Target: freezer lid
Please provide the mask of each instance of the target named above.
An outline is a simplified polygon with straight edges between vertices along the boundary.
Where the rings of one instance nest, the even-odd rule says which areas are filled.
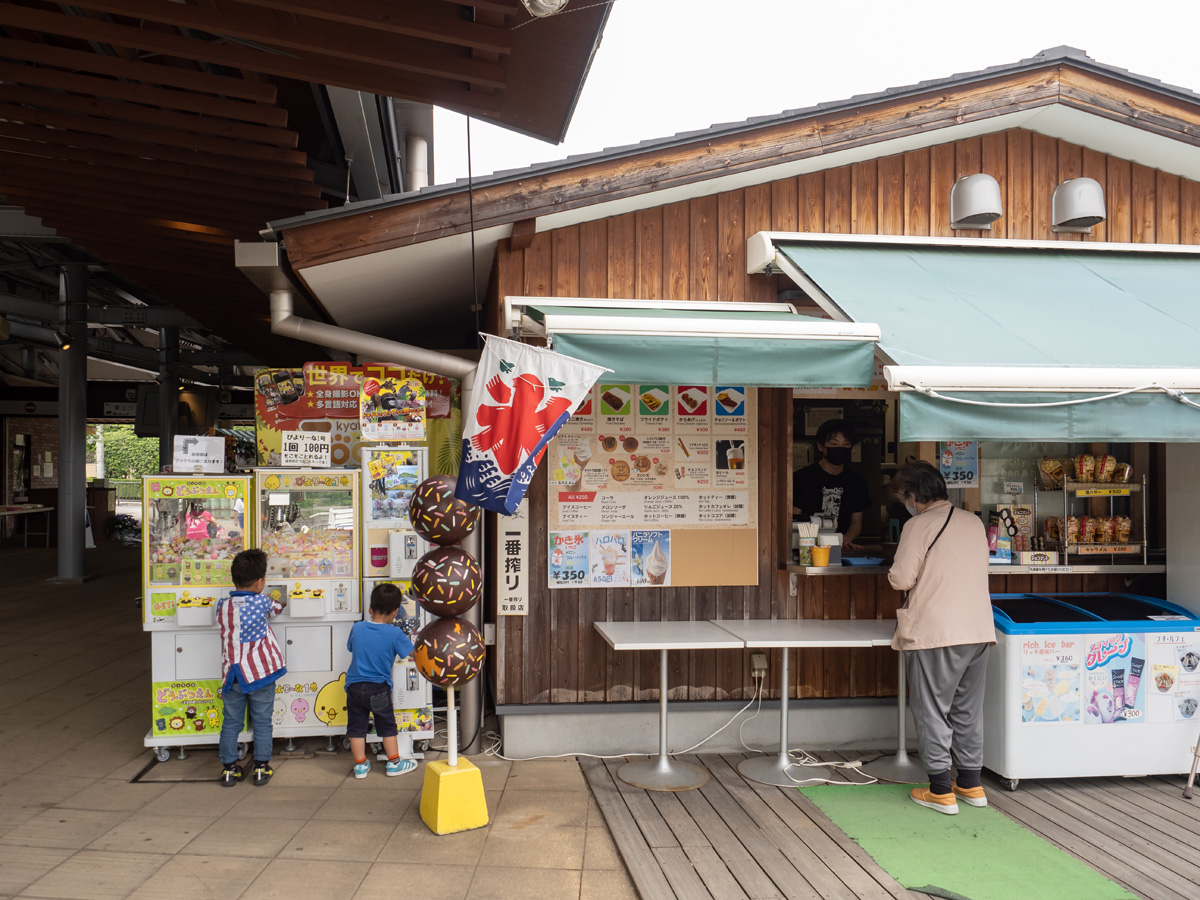
[[[1108,622],[1137,623],[1137,627],[1145,630],[1147,624],[1160,622],[1177,624],[1167,626],[1166,630],[1177,629],[1179,622],[1200,622],[1200,618],[1194,613],[1168,601],[1133,594],[1106,592],[1038,594],[1034,596],[1072,605],[1087,611]]]

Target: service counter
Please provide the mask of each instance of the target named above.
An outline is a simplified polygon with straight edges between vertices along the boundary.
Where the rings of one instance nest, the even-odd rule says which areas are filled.
[[[1010,575],[1121,575],[1160,574],[1167,572],[1165,564],[1134,565],[1109,564],[1088,564],[1063,566],[1012,565],[992,566],[989,570],[989,575],[1005,576]],[[786,568],[790,574],[817,576],[871,576],[887,574],[891,566],[829,566],[823,567],[790,565]]]

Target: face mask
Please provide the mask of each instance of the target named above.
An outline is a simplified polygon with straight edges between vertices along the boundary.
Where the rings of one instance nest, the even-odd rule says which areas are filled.
[[[918,515],[918,511],[916,507],[905,502],[904,506],[909,515],[914,517]]]
[[[824,452],[825,457],[830,464],[837,466],[845,465],[850,460],[851,448],[845,447],[827,447]]]

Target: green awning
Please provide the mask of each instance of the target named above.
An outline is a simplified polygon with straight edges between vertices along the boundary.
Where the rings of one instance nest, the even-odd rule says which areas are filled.
[[[851,320],[876,322],[881,328],[880,350],[897,365],[888,369],[889,382],[901,390],[900,433],[901,440],[1160,441],[1200,441],[1200,410],[1185,400],[1200,401],[1200,255],[1179,251],[1080,248],[1026,249],[1011,246],[862,243],[775,240],[781,264],[826,306]],[[1088,372],[1111,376],[1115,369],[1125,373],[1122,385],[1103,378],[1089,385]],[[1156,388],[1121,394],[1121,390],[1157,384],[1176,392],[1176,396]],[[918,366],[922,380],[904,377]]]
[[[554,351],[611,368],[619,380],[635,383],[693,384],[702,385],[733,384],[762,387],[867,386],[871,383],[877,327],[798,315],[790,304],[688,303],[520,298],[509,297],[505,305],[526,326],[545,337]]]

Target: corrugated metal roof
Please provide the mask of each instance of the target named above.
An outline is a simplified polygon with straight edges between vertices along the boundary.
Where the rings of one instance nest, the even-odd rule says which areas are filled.
[[[736,122],[715,124],[708,128],[677,133],[673,135],[571,156],[561,160],[494,172],[473,181],[476,189],[621,158],[650,151],[660,150],[709,138],[723,137],[752,129],[798,121],[819,115],[926,93],[940,88],[961,86],[1001,76],[1043,68],[1062,63],[1192,103],[1200,103],[1200,93],[1092,60],[1084,50],[1064,45],[1044,50],[1027,59],[870,93],[785,111],[775,115],[759,116]],[[455,194],[467,190],[469,180],[461,178],[452,183],[430,186],[419,190],[346,205],[335,209],[314,211],[300,216],[269,222],[266,232],[282,232],[290,228],[400,205],[431,197]]]

